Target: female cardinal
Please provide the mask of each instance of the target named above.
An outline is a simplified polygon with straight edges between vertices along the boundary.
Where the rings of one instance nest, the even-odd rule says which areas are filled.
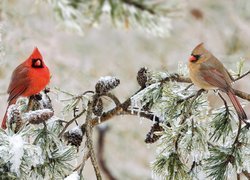
[[[2,123],[1,128],[6,129],[7,112],[8,108],[11,104],[15,104],[18,98],[21,97],[29,97],[38,93],[45,88],[45,86],[49,83],[50,77],[50,73],[48,68],[45,64],[43,60],[43,58],[38,49],[39,48],[35,48],[29,58],[21,64],[13,71],[10,83],[7,91],[9,95],[8,102],[8,106],[4,117]]]
[[[231,86],[232,78],[221,62],[207,50],[203,47],[203,42],[195,47],[189,59],[189,71],[190,77],[193,83],[199,87],[206,90],[213,89],[218,89],[226,93],[229,97],[238,115],[239,119],[243,120],[243,121],[247,119],[247,118],[246,114],[241,105],[236,97],[233,89]]]

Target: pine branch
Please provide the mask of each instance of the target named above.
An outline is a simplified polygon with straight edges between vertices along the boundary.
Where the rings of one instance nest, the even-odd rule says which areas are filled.
[[[191,98],[193,98],[190,103],[188,108],[186,112],[185,111],[182,119],[180,123],[181,126],[184,122],[185,122],[187,118],[191,116],[191,114],[192,106],[195,101],[204,91],[203,89],[199,89],[201,90],[197,91],[197,93],[186,98],[184,99],[187,100]],[[176,139],[175,144],[175,151],[178,151],[178,144],[180,137],[181,139],[182,134],[180,133],[179,133]]]
[[[121,0],[123,3],[133,6],[138,9],[143,10],[141,11],[146,11],[153,15],[156,13],[153,9],[148,7],[142,3],[137,2],[134,0]]]
[[[162,80],[162,84],[163,83],[171,81],[174,81],[184,83],[192,83],[191,79],[190,78],[181,76],[177,74],[173,74],[168,77]],[[243,99],[250,101],[250,94],[243,92],[239,90],[234,89],[234,91],[236,95],[237,96]],[[240,77],[241,80],[242,76],[244,77],[250,73],[250,71],[248,74],[248,72],[244,74]],[[239,79],[237,78],[235,81],[236,81]]]
[[[81,173],[85,163],[90,156],[92,164],[94,168],[97,179],[101,179],[101,175],[96,161],[95,153],[93,149],[92,132],[92,128],[97,125],[107,121],[111,119],[115,116],[124,115],[130,115],[143,117],[149,120],[154,121],[157,123],[161,123],[160,119],[149,111],[150,108],[146,110],[144,108],[136,107],[131,107],[131,100],[135,95],[146,91],[142,91],[149,86],[159,88],[167,87],[169,82],[187,83],[186,92],[192,85],[191,81],[189,78],[181,76],[177,74],[170,74],[165,78],[156,82],[152,82],[145,85],[124,101],[120,102],[119,98],[113,94],[108,91],[112,90],[120,83],[110,84],[105,84],[103,80],[98,81],[98,86],[96,86],[96,93],[92,96],[92,100],[89,101],[87,110],[77,115],[77,117],[69,121],[61,132],[59,136],[60,138],[67,128],[75,119],[80,117],[86,112],[87,112],[86,118],[86,122],[81,125],[82,132],[86,132],[86,148],[88,149],[84,156],[83,161],[76,169],[80,169]],[[187,130],[185,122],[192,114],[194,112],[193,110],[198,102],[197,98],[205,91],[201,89],[194,94],[187,96],[183,93],[184,99],[179,99],[183,96],[174,96],[172,100],[177,97],[176,104],[178,105],[173,104],[177,109],[177,107],[181,109],[181,119],[179,125],[183,125],[182,129],[178,129],[178,134],[175,138],[174,144],[176,152],[178,151],[179,142],[182,142],[182,138],[183,134],[185,134]],[[223,164],[223,171],[226,170],[228,163],[234,164],[236,160],[236,152],[237,154],[239,149],[240,144],[239,139],[241,131],[241,122],[238,125],[238,130],[233,145],[229,149],[227,154],[220,154],[219,150],[214,153],[218,153],[218,157],[223,157],[225,161],[225,164]],[[105,112],[92,117],[93,109],[93,102],[104,96],[109,98],[115,103],[115,107]],[[243,99],[250,100],[250,94],[245,93],[235,89],[235,94]],[[229,111],[227,104],[220,94],[219,95],[223,100],[226,110]],[[192,126],[192,135],[196,132],[194,124]],[[216,162],[217,159],[210,159],[211,164],[212,163]],[[167,126],[171,127],[170,122],[165,122]],[[156,86],[150,86],[157,82]],[[242,78],[249,73],[245,73]],[[210,173],[215,173],[212,169]],[[162,91],[158,91],[157,93],[162,93]],[[191,167],[191,170],[195,168],[196,167]],[[193,124],[194,119],[191,119]],[[164,129],[159,130],[164,132]],[[158,137],[162,136],[160,133]],[[177,155],[181,158],[181,155],[179,156],[177,152]],[[195,160],[193,164],[197,163]],[[111,83],[120,81],[118,80]],[[212,175],[213,176],[217,176],[216,174]],[[219,176],[222,177],[221,173]]]
[[[94,126],[95,126],[106,121],[111,119],[115,116],[120,115],[136,115],[132,113],[130,109],[129,111],[128,108],[131,102],[130,99],[133,95],[138,93],[144,89],[145,88],[141,88],[135,93],[131,96],[125,101],[118,106],[115,107],[107,112],[105,112],[99,117],[94,117],[91,121],[91,125]],[[171,74],[171,75],[167,77],[161,81],[161,84],[163,84],[170,81],[174,81],[182,83],[192,83],[190,79],[191,78],[181,76],[177,74]],[[250,94],[248,94],[244,92],[238,90],[234,90],[236,95],[242,98],[243,99],[250,101]],[[140,112],[140,116],[153,121],[154,119],[159,122],[159,118],[158,117],[154,117],[154,115],[145,113],[146,112]],[[193,95],[189,97],[191,98],[195,95]]]

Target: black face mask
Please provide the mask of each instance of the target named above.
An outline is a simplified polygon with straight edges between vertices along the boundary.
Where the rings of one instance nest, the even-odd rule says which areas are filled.
[[[32,67],[35,68],[43,68],[44,67],[43,64],[42,60],[38,58],[36,59],[32,59]]]

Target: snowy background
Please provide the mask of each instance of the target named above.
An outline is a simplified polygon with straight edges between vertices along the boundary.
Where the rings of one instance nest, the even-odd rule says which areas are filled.
[[[104,19],[97,28],[89,29],[82,36],[60,26],[61,22],[56,19],[52,8],[45,2],[22,0],[2,0],[0,8],[0,25],[1,39],[0,50],[4,49],[0,54],[0,99],[1,105],[0,114],[4,115],[7,97],[6,91],[12,71],[15,67],[29,56],[35,46],[39,48],[43,55],[46,63],[50,69],[52,76],[50,86],[52,90],[51,96],[56,110],[56,115],[69,120],[70,116],[63,115],[60,111],[63,107],[54,88],[57,87],[69,92],[78,94],[87,90],[93,90],[95,84],[100,77],[108,75],[118,77],[122,83],[115,89],[114,93],[123,100],[140,88],[136,81],[136,74],[140,67],[146,66],[152,70],[176,72],[179,63],[186,63],[191,51],[198,43],[202,42],[229,68],[236,70],[236,64],[241,58],[246,60],[245,70],[249,70],[250,48],[249,44],[250,40],[250,2],[246,0],[200,1],[189,0],[181,5],[182,11],[171,19],[171,25],[170,36],[162,38],[130,29],[116,28],[108,21]],[[150,122],[142,120],[136,117],[125,116],[115,118],[109,122],[110,130],[106,138],[106,147],[105,152],[107,164],[118,179],[151,179],[150,163],[154,158],[156,145],[145,145],[144,139],[151,126]],[[246,91],[250,91],[249,76],[236,83],[237,88]],[[89,163],[85,171],[86,179],[94,179],[92,168]],[[203,14],[194,14],[198,9]],[[216,98],[211,97],[212,102]]]

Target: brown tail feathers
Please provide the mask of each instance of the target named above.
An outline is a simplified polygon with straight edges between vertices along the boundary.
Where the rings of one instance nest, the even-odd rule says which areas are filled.
[[[236,97],[233,91],[233,89],[232,89],[228,91],[227,94],[229,97],[235,109],[240,120],[246,120],[248,119],[246,114],[240,103]]]

